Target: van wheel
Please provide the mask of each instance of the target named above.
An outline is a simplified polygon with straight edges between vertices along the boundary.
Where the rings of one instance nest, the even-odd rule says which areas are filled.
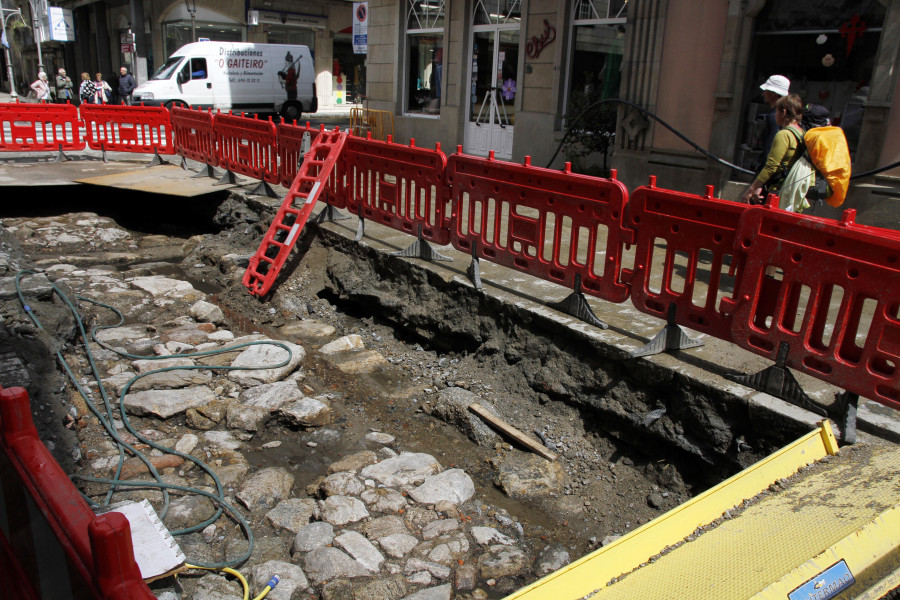
[[[165,103],[164,105],[171,113],[171,109],[176,106],[182,108],[189,108],[189,106],[183,102],[178,100],[174,100]]]
[[[281,109],[281,115],[284,121],[290,122],[300,119],[302,114],[302,103],[295,101],[290,101],[284,103]]]

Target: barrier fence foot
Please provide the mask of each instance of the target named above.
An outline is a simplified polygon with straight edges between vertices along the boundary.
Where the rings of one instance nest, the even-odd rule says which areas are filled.
[[[838,409],[840,413],[837,420],[841,421],[842,441],[846,444],[851,445],[856,443],[857,439],[857,413],[858,409],[859,395],[851,392],[846,391],[837,395],[834,406]]]
[[[105,146],[101,141],[100,146],[102,154],[102,159],[105,164],[108,164],[108,161]]]
[[[682,350],[702,346],[704,342],[689,337],[675,320],[676,304],[670,303],[667,313],[667,325],[655,335],[653,339],[642,347],[630,352],[631,356],[634,358],[652,355],[674,350]]]
[[[250,195],[259,196],[266,196],[270,198],[275,198],[279,197],[278,195],[270,185],[265,180],[261,180],[257,186],[250,192]]]
[[[66,162],[70,160],[64,153],[63,150],[63,145],[59,143],[59,149],[57,157],[51,162]]]
[[[186,171],[189,170],[187,165],[186,158],[183,156],[182,155],[180,166],[182,169]]]
[[[358,226],[356,234],[354,238],[354,242],[359,242],[363,237],[365,233],[365,220],[363,214],[362,205],[360,205],[358,212]]]
[[[788,343],[780,342],[775,364],[757,373],[750,375],[728,376],[731,380],[756,390],[761,391],[815,413],[823,417],[828,417],[827,410],[807,396],[789,369],[785,366],[789,347]]]
[[[162,165],[166,165],[170,163],[163,159],[156,149],[154,151],[154,156],[146,166],[148,168],[154,166]]]
[[[220,175],[213,166],[206,164],[194,175],[191,177],[194,178],[208,177],[210,178],[219,179]]]
[[[580,274],[576,274],[573,292],[560,302],[547,304],[549,307],[558,310],[602,329],[608,329],[608,325],[602,321],[594,314],[581,290],[581,278]]]
[[[429,242],[423,238],[421,225],[418,226],[417,240],[410,245],[407,249],[391,253],[394,256],[398,256],[423,259],[430,261],[444,261],[453,262],[452,258],[441,254],[433,248]]]
[[[326,195],[326,203],[322,210],[313,219],[313,223],[333,222],[341,220],[346,220],[352,218],[348,215],[341,214],[334,206],[328,204],[328,199]]]
[[[477,243],[473,241],[471,252],[472,260],[467,270],[467,275],[472,282],[476,290],[483,290],[483,285],[480,276],[480,262],[477,253]]]
[[[238,185],[239,183],[236,174],[230,170],[226,170],[225,172],[214,185]]]

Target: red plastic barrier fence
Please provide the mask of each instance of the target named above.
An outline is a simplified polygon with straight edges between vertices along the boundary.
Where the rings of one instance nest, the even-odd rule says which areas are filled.
[[[346,184],[347,209],[355,213],[360,213],[365,218],[416,236],[420,226],[423,239],[443,246],[450,242],[450,232],[446,222],[445,198],[441,188],[447,160],[439,145],[433,150],[416,147],[413,139],[408,146],[393,143],[390,139],[386,142],[351,136],[346,143],[343,162]]]
[[[126,106],[83,104],[80,108],[81,116],[85,126],[85,136],[88,146],[95,150],[100,150],[151,154],[155,153],[168,155],[175,154],[174,139],[168,110],[162,107]]]
[[[632,303],[638,310],[666,320],[670,304],[675,304],[675,319],[678,324],[712,335],[723,340],[731,340],[731,317],[721,312],[720,301],[733,293],[735,282],[740,276],[742,255],[734,256],[735,233],[740,220],[749,205],[712,198],[711,193],[704,197],[655,187],[655,178],[651,178],[651,185],[637,188],[628,201],[626,224],[635,231],[635,257],[633,270],[623,270],[622,280],[629,285]]]
[[[604,179],[530,166],[529,159],[522,165],[456,153],[450,157],[447,169],[447,181],[453,204],[451,241],[456,248],[483,258],[573,289],[576,277],[580,275],[582,291],[613,302],[624,302],[628,296],[628,287],[619,281],[623,245],[631,243],[633,233],[622,226],[623,213],[629,197],[625,186],[614,178]],[[604,228],[607,242],[602,246]]]
[[[52,598],[56,600],[116,600],[120,599],[153,600],[155,596],[141,578],[139,567],[135,562],[129,523],[122,514],[112,513],[96,516],[39,438],[32,420],[28,396],[23,387],[0,390],[0,500],[4,517],[0,521],[0,597],[33,600]]]
[[[315,138],[325,129],[323,125],[318,128],[311,128],[308,122],[305,126],[294,123],[292,124],[281,122],[276,127],[276,143],[278,154],[278,159],[280,182],[282,186],[289,188],[294,180],[299,170],[301,161],[303,157],[302,151],[303,139],[304,134],[308,133],[310,145],[314,142]]]
[[[0,106],[0,151],[10,152],[25,151],[67,151],[84,150],[85,144],[80,132],[81,123],[76,106],[69,104],[44,104],[4,103]]]
[[[277,164],[276,129],[271,119],[265,120],[247,118],[242,115],[219,113],[215,115],[214,127],[218,157],[218,165],[232,172],[241,174],[258,180],[276,184],[281,182]]]
[[[900,235],[883,229],[854,224],[855,210],[846,210],[840,222],[755,206],[746,211],[736,232],[738,247],[744,255],[744,272],[733,300],[724,300],[726,310],[733,318],[735,344],[773,360],[782,344],[788,345],[786,365],[900,411]]]
[[[177,154],[185,158],[201,162],[213,167],[218,166],[218,153],[216,149],[216,144],[214,127],[215,117],[211,111],[201,111],[175,106],[170,110],[170,118],[175,140],[175,147]]]

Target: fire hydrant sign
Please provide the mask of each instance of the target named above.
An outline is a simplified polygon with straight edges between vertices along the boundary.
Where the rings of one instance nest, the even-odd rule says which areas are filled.
[[[353,48],[355,54],[367,54],[367,38],[368,16],[368,2],[353,2],[353,9],[352,33],[353,37]]]

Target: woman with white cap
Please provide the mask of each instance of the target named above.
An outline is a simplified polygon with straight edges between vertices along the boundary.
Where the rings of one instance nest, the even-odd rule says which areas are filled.
[[[764,161],[769,154],[775,135],[780,129],[776,122],[775,115],[775,104],[781,98],[789,94],[790,81],[785,77],[781,75],[772,75],[760,87],[763,91],[763,97],[765,102],[773,109],[770,113],[766,114],[763,141],[763,147],[760,155],[761,161]]]
[[[30,87],[34,92],[38,102],[50,102],[50,87],[46,73],[42,71],[38,74],[38,79],[32,83]]]

